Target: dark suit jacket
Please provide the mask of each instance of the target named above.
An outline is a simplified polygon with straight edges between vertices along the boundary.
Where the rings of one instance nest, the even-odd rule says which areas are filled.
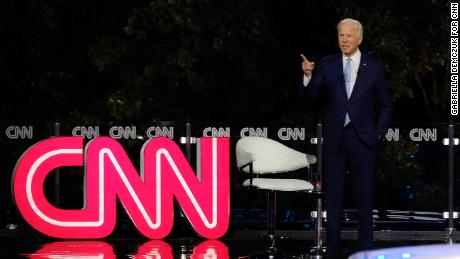
[[[392,113],[392,100],[385,80],[383,64],[376,59],[361,52],[361,60],[355,84],[351,96],[347,100],[343,71],[343,59],[341,54],[326,57],[321,60],[318,67],[313,72],[312,77],[307,87],[301,86],[302,95],[309,100],[316,99],[321,95],[325,95],[326,105],[326,109],[324,119],[325,124],[324,133],[324,146],[326,151],[338,151],[341,142],[344,125],[345,115],[347,111],[351,121],[360,139],[367,145],[371,147],[375,145],[379,137],[383,137],[388,129]]]

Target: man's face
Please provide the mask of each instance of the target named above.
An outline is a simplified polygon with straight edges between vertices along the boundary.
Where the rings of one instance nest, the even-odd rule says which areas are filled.
[[[343,54],[347,56],[352,56],[357,50],[362,41],[362,37],[359,32],[358,30],[358,26],[355,24],[351,22],[345,22],[340,25],[338,32],[338,40],[339,46]]]

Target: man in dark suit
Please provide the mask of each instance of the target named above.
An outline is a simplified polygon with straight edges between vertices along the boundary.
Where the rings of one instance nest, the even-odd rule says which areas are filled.
[[[337,254],[340,243],[340,227],[345,177],[346,171],[351,173],[355,201],[358,214],[358,249],[363,250],[372,248],[373,234],[373,176],[376,157],[378,140],[384,136],[389,126],[392,113],[392,100],[385,80],[383,63],[370,56],[360,52],[359,47],[363,38],[363,30],[360,22],[352,19],[344,19],[338,25],[338,42],[342,53],[323,58],[315,70],[315,64],[302,55],[302,69],[304,73],[304,79],[301,87],[302,93],[307,100],[312,100],[321,96],[325,97],[326,110],[324,116],[324,171],[327,217],[327,227],[326,246],[329,254]]]

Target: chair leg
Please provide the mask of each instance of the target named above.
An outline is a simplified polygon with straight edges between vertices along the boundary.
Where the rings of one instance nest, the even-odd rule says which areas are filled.
[[[325,252],[325,248],[323,245],[323,243],[321,235],[322,232],[323,214],[321,193],[317,193],[316,215],[315,234],[315,244],[312,248],[311,252],[315,255],[320,255],[324,253]]]
[[[268,236],[269,237],[271,241],[271,245],[270,249],[276,249],[275,246],[275,235],[276,215],[276,191],[269,191],[268,194],[268,220],[267,224]]]

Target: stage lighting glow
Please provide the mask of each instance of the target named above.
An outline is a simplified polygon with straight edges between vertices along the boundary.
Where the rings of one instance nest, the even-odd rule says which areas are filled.
[[[390,248],[375,250],[364,251],[358,252],[347,258],[351,259],[399,259],[403,258],[405,259],[409,258],[430,259],[449,259],[460,258],[460,244],[432,244],[428,245],[411,246]]]
[[[402,256],[402,258],[410,258],[411,256],[411,254],[409,253],[403,253]]]

